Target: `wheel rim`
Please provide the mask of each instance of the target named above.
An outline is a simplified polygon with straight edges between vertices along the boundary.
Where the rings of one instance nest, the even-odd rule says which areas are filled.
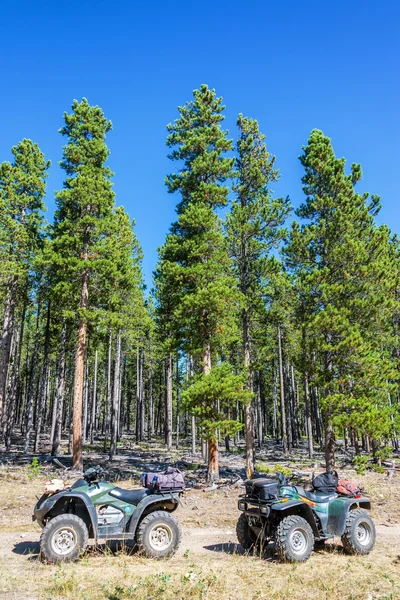
[[[172,531],[168,525],[163,523],[155,525],[151,530],[149,537],[150,544],[153,549],[157,551],[162,551],[166,549],[171,545],[173,537]]]
[[[307,538],[306,534],[304,530],[300,528],[296,528],[291,532],[289,540],[292,551],[297,555],[302,555],[306,552],[307,548]]]
[[[77,536],[75,530],[71,527],[63,526],[55,531],[51,539],[51,546],[53,551],[57,554],[62,556],[66,555],[70,553],[76,548],[77,544]]]
[[[356,529],[356,536],[358,543],[362,546],[366,546],[370,543],[372,535],[371,528],[369,524],[369,523],[363,521],[363,522],[358,523]]]

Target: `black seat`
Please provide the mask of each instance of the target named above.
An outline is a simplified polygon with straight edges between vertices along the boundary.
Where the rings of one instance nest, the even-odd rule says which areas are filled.
[[[338,494],[334,492],[327,494],[319,492],[312,492],[305,489],[297,486],[296,489],[299,494],[304,496],[310,500],[314,502],[325,503],[334,500]]]
[[[116,487],[109,492],[110,495],[122,501],[133,505],[137,505],[141,500],[152,493],[150,489],[141,488],[133,490],[128,490]]]

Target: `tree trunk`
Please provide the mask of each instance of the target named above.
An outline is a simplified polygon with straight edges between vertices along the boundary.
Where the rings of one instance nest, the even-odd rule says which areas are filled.
[[[214,435],[211,435],[208,440],[207,451],[208,470],[207,479],[208,483],[212,483],[219,478],[219,471],[218,448],[217,433],[215,430]],[[205,348],[203,352],[203,372],[205,375],[209,375],[211,371],[211,349],[209,343]]]
[[[20,369],[25,321],[26,307],[26,299],[22,311],[20,328],[15,333],[15,353],[12,372],[12,376],[10,377],[8,394],[9,398],[8,403],[8,409],[5,433],[5,439],[6,451],[10,451],[11,447],[12,433],[16,418],[18,397],[21,389],[20,376]]]
[[[306,421],[306,432],[308,443],[308,448],[309,458],[312,459],[314,451],[313,448],[312,425],[311,417],[310,404],[309,384],[308,377],[308,373],[304,372],[303,378],[304,384],[305,405]]]
[[[176,418],[176,447],[178,450],[179,446],[180,424],[180,392],[179,369],[179,358],[177,353],[176,362],[176,385],[177,395]]]
[[[112,405],[111,416],[111,433],[109,457],[111,461],[117,452],[118,419],[119,392],[120,380],[121,345],[121,335],[118,331],[116,342],[116,352],[114,376],[114,381]]]
[[[335,441],[334,430],[333,426],[330,421],[328,412],[326,411],[324,415],[325,442],[325,456],[326,470],[329,471],[335,468]]]
[[[47,379],[49,375],[48,362],[49,337],[50,335],[50,317],[51,313],[50,306],[50,302],[48,302],[45,335],[45,342],[43,356],[43,365],[39,388],[36,432],[34,444],[34,453],[38,452],[40,437],[42,430],[42,426],[44,418],[45,407],[47,400]]]
[[[29,447],[33,421],[33,414],[35,390],[35,361],[38,353],[39,339],[40,308],[40,300],[38,299],[36,326],[34,346],[30,362],[30,370],[28,392],[26,427],[24,451],[25,455],[29,453]]]
[[[111,373],[112,351],[112,331],[111,328],[109,333],[108,348],[107,371],[107,395],[105,405],[106,418],[105,419],[106,424],[105,428],[104,447],[104,452],[108,451],[107,450],[107,442],[109,437],[111,424]]]
[[[90,443],[93,444],[94,442],[95,420],[96,418],[96,408],[97,404],[96,400],[97,394],[97,382],[98,360],[98,351],[96,348],[95,355],[94,373],[93,390],[92,405],[91,412],[90,435]]]
[[[74,374],[73,401],[73,424],[72,428],[73,438],[72,447],[73,455],[73,463],[72,468],[75,470],[83,471],[82,440],[82,422],[83,388],[85,357],[87,334],[87,326],[86,317],[81,318],[78,333],[76,348]],[[84,310],[88,308],[88,271],[85,270],[82,276],[82,282],[80,308]]]
[[[273,397],[273,436],[279,443],[279,438],[278,415],[278,409],[277,386],[277,371],[275,367],[275,360],[272,364],[273,380],[273,387],[272,391]]]
[[[52,432],[53,434],[51,438],[52,442],[52,447],[51,454],[54,456],[58,455],[60,451],[62,423],[62,417],[65,389],[66,364],[65,359],[66,333],[67,333],[66,321],[64,318],[63,322],[61,336],[61,346],[59,359],[58,382],[56,396],[54,403],[54,410],[55,412],[53,422]]]
[[[284,389],[284,378],[283,369],[282,352],[281,333],[281,329],[279,324],[278,327],[278,357],[279,361],[280,383],[280,392],[281,414],[282,443],[283,452],[286,457],[288,453],[287,433],[286,422],[285,396]]]
[[[18,281],[18,277],[14,276],[12,281],[8,290],[3,318],[3,326],[1,344],[0,373],[0,434],[2,434],[3,429],[6,387],[10,356],[11,344],[14,327],[14,317],[17,294]]]
[[[140,354],[140,359],[139,363],[140,369],[140,379],[139,377],[140,385],[140,392],[139,390],[140,398],[140,439],[143,440],[145,433],[145,406],[144,383],[144,351],[142,350]]]
[[[167,448],[167,450],[171,450],[172,446],[172,400],[173,396],[172,391],[173,365],[172,354],[170,352],[167,358],[166,379],[166,384],[165,419],[165,441]]]
[[[253,399],[245,407],[245,432],[246,454],[246,470],[247,478],[251,479],[254,473],[255,463],[254,438],[254,414]],[[250,368],[250,343],[249,320],[248,310],[244,310],[242,320],[243,347],[244,355],[244,366],[248,373],[247,389],[252,391],[253,385],[253,377]]]
[[[153,387],[152,370],[153,369],[149,368],[149,374],[148,372],[149,382],[149,390],[148,413],[148,439],[151,440],[154,434],[154,417],[153,394]]]

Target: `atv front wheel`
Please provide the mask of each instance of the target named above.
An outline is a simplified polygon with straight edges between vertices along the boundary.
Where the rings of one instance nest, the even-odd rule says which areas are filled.
[[[370,553],[375,544],[376,534],[374,522],[368,513],[361,509],[355,509],[350,511],[347,517],[345,529],[344,533],[341,539],[345,550],[351,554],[359,554],[364,555]]]
[[[307,560],[312,552],[314,547],[314,536],[310,524],[303,518],[296,515],[290,515],[283,519],[278,525],[276,533],[276,549],[279,556],[284,560],[292,562],[303,562]]]
[[[78,559],[80,552],[86,548],[88,541],[88,530],[83,520],[77,516],[72,514],[62,514],[51,519],[44,528],[40,540],[40,550],[41,558],[51,563],[64,562],[69,562]]]
[[[246,516],[243,512],[239,518],[237,522],[236,528],[236,532],[237,538],[242,547],[246,550],[250,550],[256,546],[257,542],[257,537],[250,527]]]
[[[137,535],[137,543],[140,549],[147,557],[159,559],[168,557],[174,554],[180,545],[182,533],[178,521],[168,511],[156,511],[146,516],[141,522],[138,528]]]

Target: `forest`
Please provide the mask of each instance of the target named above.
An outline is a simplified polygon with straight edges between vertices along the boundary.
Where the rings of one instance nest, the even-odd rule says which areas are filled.
[[[277,196],[273,189],[281,174],[256,119],[238,114],[236,131],[230,134],[223,126],[226,109],[220,96],[203,84],[172,114],[165,136],[171,167],[164,180],[177,214],[160,248],[152,285],[146,288],[141,268],[142,252],[132,216],[116,201],[109,161],[108,135],[113,126],[100,107],[75,99],[59,131],[64,185],[55,195],[56,209],[50,223],[45,217],[46,180],[51,166],[35,141],[24,139],[11,149],[13,160],[0,163],[1,348],[0,363],[0,446],[3,451],[30,455],[67,453],[73,456],[73,468],[82,469],[85,449],[99,443],[111,461],[117,456],[120,440],[127,434],[138,442],[162,438],[167,449],[185,447],[190,453],[202,452],[210,483],[219,477],[218,452],[240,446],[245,448],[247,477],[254,475],[257,451],[270,439],[280,444],[285,457],[303,444],[311,459],[317,449],[325,453],[326,469],[334,467],[336,450],[370,454],[377,466],[397,448],[400,425],[400,356],[399,238],[377,219],[381,206],[380,196],[356,191],[363,174],[360,165],[335,156],[331,140],[316,128],[299,151],[304,197],[295,211],[290,198]]]

